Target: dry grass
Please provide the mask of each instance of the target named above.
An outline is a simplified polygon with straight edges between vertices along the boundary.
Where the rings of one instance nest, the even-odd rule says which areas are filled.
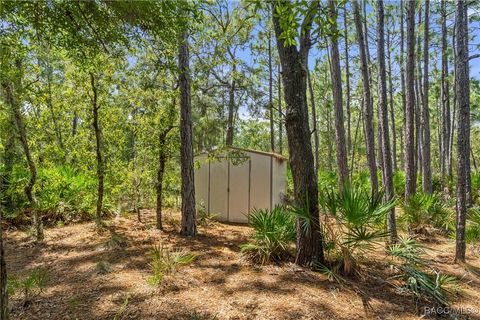
[[[155,319],[382,319],[419,319],[425,305],[417,305],[407,296],[401,295],[390,283],[383,281],[390,275],[389,262],[380,246],[373,257],[366,257],[362,274],[366,277],[341,285],[330,282],[323,275],[299,268],[291,264],[258,268],[247,263],[241,255],[239,245],[246,242],[250,231],[246,226],[222,224],[217,223],[200,229],[200,235],[195,239],[180,237],[169,223],[164,232],[154,230],[154,212],[144,211],[142,215],[145,222],[139,223],[133,218],[119,218],[108,221],[111,230],[127,241],[123,246],[105,246],[111,239],[111,231],[99,234],[93,223],[78,224],[47,230],[45,243],[36,247],[21,231],[7,232],[6,249],[9,275],[22,275],[32,268],[41,266],[49,269],[51,276],[50,282],[41,295],[26,308],[22,307],[20,298],[12,296],[11,307],[12,319]],[[453,241],[439,237],[425,244],[433,249],[430,253],[432,265],[462,279],[463,296],[453,300],[453,306],[480,310],[480,262],[478,258],[469,260],[467,267],[453,264]],[[159,286],[153,287],[146,282],[151,275],[148,253],[152,246],[160,244],[176,249],[185,249],[199,255],[193,263],[179,268],[178,272],[165,278]],[[101,274],[97,269],[100,262],[111,265],[111,272]],[[480,314],[466,314],[464,319],[480,319]],[[178,221],[178,214],[172,212],[168,221]]]

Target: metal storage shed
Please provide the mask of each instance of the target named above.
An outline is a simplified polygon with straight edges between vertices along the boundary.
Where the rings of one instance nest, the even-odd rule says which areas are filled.
[[[207,212],[218,215],[218,220],[241,223],[247,223],[247,213],[254,209],[270,209],[282,202],[286,192],[287,182],[286,174],[287,162],[286,158],[278,154],[241,148],[230,147],[223,150],[199,155],[195,158],[195,191],[197,204],[203,204]]]

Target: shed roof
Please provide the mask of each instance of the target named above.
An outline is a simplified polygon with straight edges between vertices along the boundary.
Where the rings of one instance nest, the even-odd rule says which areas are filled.
[[[276,153],[263,151],[259,150],[250,149],[246,148],[235,147],[231,146],[232,147],[228,147],[228,148],[242,151],[255,153],[274,157],[280,160],[287,160],[287,158],[282,155]]]
[[[235,147],[231,146],[226,146],[222,148],[225,149],[231,149],[245,152],[249,152],[263,155],[273,157],[279,160],[284,161],[288,160],[288,158],[287,158],[282,155],[276,153],[263,151],[259,150],[250,149],[246,148]],[[210,152],[203,152],[197,155],[207,154]]]

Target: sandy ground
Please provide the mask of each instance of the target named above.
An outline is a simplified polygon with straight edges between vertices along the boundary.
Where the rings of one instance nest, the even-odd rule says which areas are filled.
[[[144,223],[137,222],[134,216],[111,219],[108,223],[116,233],[126,240],[126,246],[105,246],[112,236],[109,230],[99,234],[92,223],[75,224],[46,230],[46,241],[41,245],[36,245],[21,231],[7,232],[6,250],[9,275],[20,277],[35,267],[49,268],[50,279],[45,289],[28,306],[23,306],[21,294],[15,294],[10,301],[12,319],[266,319],[416,319],[424,317],[426,304],[417,304],[384,280],[390,275],[389,261],[379,248],[378,253],[365,259],[364,270],[365,278],[342,285],[328,281],[322,274],[304,270],[293,265],[254,267],[241,256],[239,245],[246,242],[250,229],[245,226],[216,223],[210,226],[199,228],[200,235],[194,239],[180,237],[177,233],[179,214],[169,213],[166,217],[166,229],[163,233],[155,230],[153,213],[146,210],[142,212]],[[464,309],[458,319],[480,319],[480,258],[471,258],[466,266],[453,265],[454,242],[449,239],[437,237],[427,245],[435,250],[430,251],[431,265],[462,279],[462,295],[453,299],[452,307]],[[153,287],[146,282],[151,273],[148,252],[153,246],[159,244],[175,248],[184,248],[199,255],[196,261],[179,269],[175,275],[167,277],[159,286]],[[101,260],[110,263],[113,271],[105,274],[98,273],[96,266]]]

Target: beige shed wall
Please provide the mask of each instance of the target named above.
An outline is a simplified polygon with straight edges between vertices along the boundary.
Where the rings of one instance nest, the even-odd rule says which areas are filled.
[[[286,191],[286,175],[287,161],[271,155],[247,151],[244,151],[248,158],[236,164],[226,159],[221,159],[209,162],[206,155],[197,156],[195,160],[200,164],[195,167],[195,176],[196,198],[197,203],[203,203],[210,213],[218,215],[219,220],[224,221],[243,223],[247,222],[247,213],[254,208],[261,209],[269,209],[282,201],[283,195]]]
[[[247,160],[237,165],[230,163],[229,182],[230,182],[228,222],[247,222],[246,216],[249,211],[249,196],[250,182],[249,175],[251,159],[245,159]]]
[[[250,208],[251,210],[255,208],[258,209],[270,209],[270,191],[270,176],[271,174],[270,169],[271,161],[271,157],[265,155],[253,153],[248,153],[251,158],[252,163],[251,176]]]
[[[208,210],[208,197],[209,177],[209,173],[208,162],[205,161],[207,155],[201,155],[195,158],[195,187],[196,203],[198,207],[202,202],[205,207],[205,210]]]
[[[226,161],[216,162],[218,161],[211,161],[210,164],[210,185],[209,208],[209,212],[213,214],[217,214],[219,219],[223,221],[228,221],[228,162]]]

